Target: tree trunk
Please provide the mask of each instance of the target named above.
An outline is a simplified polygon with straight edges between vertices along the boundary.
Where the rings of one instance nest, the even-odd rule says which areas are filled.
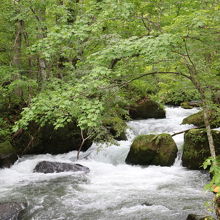
[[[214,142],[213,138],[210,124],[208,114],[209,116],[209,109],[206,98],[205,91],[202,87],[201,83],[200,82],[197,78],[196,74],[191,72],[191,74],[190,72],[192,82],[200,94],[202,100],[203,108],[203,117],[205,125],[210,150],[211,157],[216,158],[216,154],[215,149]]]
[[[21,67],[20,66],[21,60],[21,52],[22,40],[23,26],[24,22],[21,20],[17,20],[15,24],[15,38],[14,43],[13,50],[12,65],[16,67],[17,68]]]

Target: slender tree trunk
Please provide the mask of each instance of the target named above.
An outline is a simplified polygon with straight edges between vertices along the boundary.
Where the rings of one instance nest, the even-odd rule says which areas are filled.
[[[22,54],[21,53],[22,41],[22,37],[24,29],[24,21],[20,20],[16,20],[15,27],[15,38],[13,48],[12,65],[14,67],[18,69],[18,71],[21,66],[21,58]],[[18,87],[14,91],[17,96],[22,97],[23,95],[22,89]],[[20,79],[20,72],[17,73],[17,74],[13,76],[13,80],[17,80]]]
[[[47,34],[47,32],[46,34],[47,28],[46,29],[45,25],[46,9],[44,8],[38,11],[36,11],[31,5],[30,9],[32,13],[33,13],[35,17],[37,22],[38,22],[38,33],[39,31],[38,38],[41,39],[46,38]],[[39,68],[39,81],[42,88],[43,88],[46,81],[49,77],[48,74],[47,67],[45,59],[39,56],[38,58]]]
[[[23,21],[21,20],[17,20],[15,24],[15,38],[13,48],[13,54],[12,61],[12,65],[18,68],[19,68],[21,61],[21,51],[22,41],[23,25]]]
[[[186,55],[188,59],[186,65],[189,71],[190,75],[190,79],[193,84],[199,93],[201,97],[203,106],[203,117],[207,134],[210,151],[211,157],[216,158],[216,154],[215,149],[214,142],[211,129],[210,123],[208,115],[209,115],[209,107],[207,101],[206,95],[206,91],[201,84],[198,77],[198,72],[196,66],[191,57],[188,49],[186,39],[183,39],[184,44],[185,48]]]
[[[202,100],[203,106],[203,117],[205,125],[210,150],[211,157],[216,158],[216,154],[215,149],[214,142],[211,129],[209,118],[209,114],[210,112],[206,97],[205,92],[205,91],[202,87],[201,83],[200,82],[195,74],[196,73],[191,72],[191,76],[192,82],[200,94]]]

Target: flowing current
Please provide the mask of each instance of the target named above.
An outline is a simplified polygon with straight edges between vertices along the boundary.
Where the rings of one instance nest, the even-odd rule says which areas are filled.
[[[190,125],[180,125],[183,118],[198,111],[197,109],[186,110],[181,108],[166,107],[166,119],[154,119],[131,121],[128,123],[129,129],[127,133],[128,141],[120,141],[118,145],[112,145],[107,147],[94,144],[88,151],[81,155],[90,155],[86,158],[76,162],[91,168],[88,174],[70,172],[47,174],[33,173],[33,169],[38,162],[43,160],[63,162],[74,162],[76,157],[76,152],[72,152],[60,155],[39,155],[23,157],[14,165],[9,169],[0,169],[0,201],[26,201],[28,204],[28,209],[24,219],[43,220],[156,220],[185,220],[189,213],[204,214],[208,214],[208,207],[204,204],[212,200],[212,194],[204,191],[203,187],[208,181],[208,175],[198,171],[191,171],[181,166],[181,150],[183,142],[183,134],[174,136],[174,139],[180,149],[173,167],[147,166],[149,167],[133,166],[125,164],[125,159],[129,151],[130,146],[135,136],[142,134],[151,134],[168,133],[172,134],[193,127]]]

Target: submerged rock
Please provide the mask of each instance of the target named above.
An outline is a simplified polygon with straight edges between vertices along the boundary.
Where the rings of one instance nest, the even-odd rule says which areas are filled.
[[[130,107],[129,112],[131,118],[134,119],[140,119],[157,118],[164,118],[166,117],[166,113],[164,109],[157,103],[155,101],[151,100],[147,97],[145,97],[137,102],[136,105]]]
[[[0,203],[0,219],[3,220],[21,220],[23,215],[25,211],[26,205],[23,203],[9,202],[5,202],[7,203]]]
[[[7,142],[0,143],[0,168],[7,167],[9,167],[18,159],[16,151],[10,143],[9,141],[5,141]]]
[[[200,111],[187,117],[183,119],[182,124],[192,124],[199,127],[203,127],[205,126],[203,116],[203,111]],[[214,113],[210,113],[209,116],[211,127],[214,128],[220,127],[220,121],[217,119],[216,114],[216,113],[212,112]]]
[[[206,159],[211,156],[210,153],[207,135],[205,129],[190,129],[189,131],[184,134],[184,144],[183,148],[182,165],[187,168],[196,170],[201,169],[202,169],[202,165],[205,160]],[[217,155],[220,155],[220,131],[212,130],[212,133],[216,150]]]
[[[197,215],[193,214],[189,214],[186,220],[214,220],[216,219],[211,216]]]
[[[170,166],[174,163],[177,153],[177,147],[173,139],[170,134],[162,134],[158,135],[141,135],[135,138],[135,139],[131,146],[130,150],[126,159],[126,163],[128,164],[139,165],[155,165],[166,166]]]
[[[41,161],[35,166],[34,171],[34,172],[45,173],[64,172],[71,171],[73,172],[82,171],[86,173],[90,172],[89,168],[79,164],[63,163],[57,162],[45,161]]]

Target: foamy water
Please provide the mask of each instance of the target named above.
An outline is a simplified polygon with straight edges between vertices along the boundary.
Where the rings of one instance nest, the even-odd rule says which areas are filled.
[[[205,201],[211,201],[212,197],[210,193],[204,191],[203,186],[208,182],[208,176],[198,171],[191,171],[186,169],[181,166],[181,150],[183,142],[183,134],[173,136],[179,148],[179,154],[174,165],[170,167],[151,166],[147,167],[133,166],[125,164],[125,160],[134,137],[140,134],[158,134],[163,132],[172,134],[193,127],[190,125],[180,125],[183,118],[198,111],[198,109],[193,109],[187,110],[180,108],[175,108],[167,107],[167,119],[153,119],[133,121],[129,122],[128,141],[120,141],[118,145],[114,145],[106,147],[94,144],[89,150],[81,155],[82,157],[89,154],[88,159],[83,159],[77,162],[90,168],[91,172],[88,174],[67,172],[61,173],[47,174],[33,173],[33,169],[38,162],[44,160],[64,162],[74,162],[76,157],[76,152],[53,156],[48,154],[24,157],[19,160],[16,164],[9,169],[4,169],[0,170],[0,201],[8,201],[12,200],[21,201],[28,201],[29,207],[25,219],[44,220],[70,220],[74,219],[87,220],[109,220],[113,219],[120,220],[185,220],[189,213],[197,213],[203,214],[208,213]]]

